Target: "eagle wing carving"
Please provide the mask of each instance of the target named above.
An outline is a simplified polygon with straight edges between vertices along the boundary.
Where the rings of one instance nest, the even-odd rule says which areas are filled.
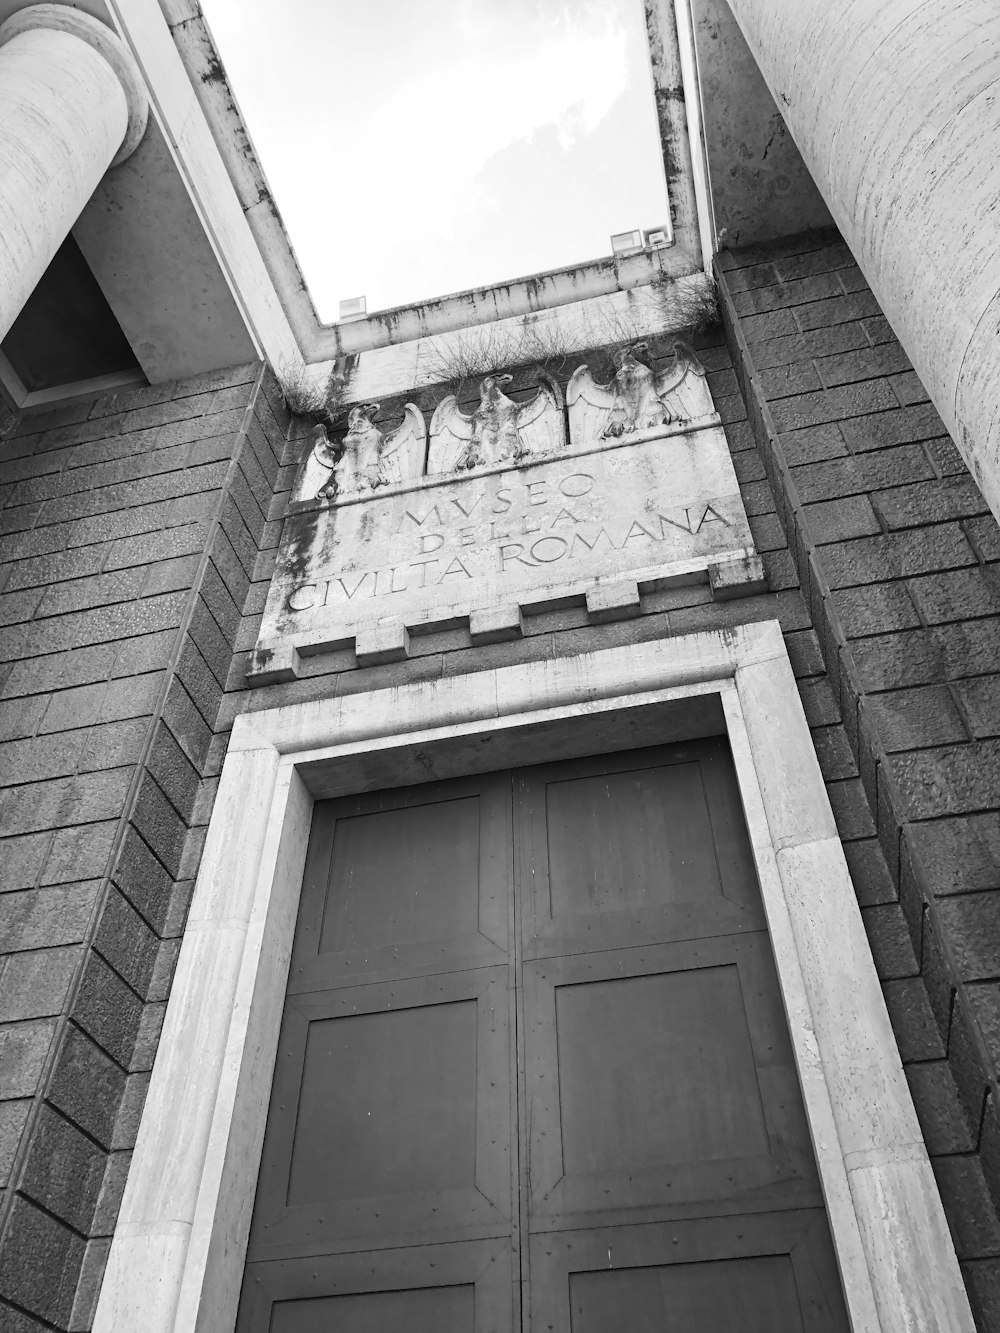
[[[574,372],[567,387],[567,400],[569,411],[572,444],[578,445],[603,439],[615,413],[617,396],[612,385],[602,385],[596,382],[588,366],[582,365]]]
[[[335,498],[340,489],[338,473],[344,454],[344,446],[340,440],[331,441],[325,425],[317,424],[310,433],[310,447],[300,475],[294,498],[300,500],[316,498],[325,499]]]
[[[707,383],[705,370],[692,348],[684,340],[676,339],[673,348],[673,360],[658,374],[656,384],[657,395],[673,418],[686,422],[712,413],[714,409]]]
[[[459,409],[457,398],[450,394],[436,408],[431,421],[427,469],[428,474],[438,474],[475,466],[475,462],[469,461],[473,457],[475,440],[474,417],[468,416]]]
[[[541,375],[536,395],[518,407],[517,426],[519,445],[515,458],[519,460],[528,455],[540,455],[554,452],[565,446],[565,430],[562,395],[557,383],[546,375]]]
[[[382,485],[398,485],[423,476],[426,448],[427,430],[423,414],[415,404],[407,403],[404,409],[404,419],[402,424],[383,440],[378,460],[378,473]]]

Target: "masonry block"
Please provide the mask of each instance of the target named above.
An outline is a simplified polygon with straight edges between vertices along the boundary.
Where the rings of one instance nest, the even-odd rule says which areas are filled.
[[[61,1014],[72,982],[81,958],[82,946],[66,946],[8,955],[0,968],[0,1024]]]
[[[795,468],[802,467],[846,456],[848,452],[838,424],[833,422],[786,432],[779,435],[781,449],[789,466]]]
[[[187,827],[183,818],[171,804],[147,768],[140,781],[132,814],[132,823],[160,861],[172,876],[177,876],[187,832]]]
[[[968,1260],[961,1262],[960,1267],[969,1293],[971,1306],[978,1329],[987,1330],[1000,1329],[1000,1258],[990,1258],[982,1260]]]
[[[69,1325],[69,1333],[88,1333],[92,1326],[111,1242],[107,1237],[88,1241],[82,1264]]]
[[[0,1027],[0,1101],[35,1096],[55,1031],[55,1022],[52,1018],[30,1022],[19,1022]]]
[[[816,729],[812,734],[813,742],[825,781],[858,776],[858,767],[848,742],[845,728],[835,725]]]
[[[54,1106],[86,1133],[110,1150],[115,1121],[125,1086],[125,1072],[89,1037],[80,1029],[71,1023],[66,1030],[49,1085],[49,1099]]]
[[[757,343],[754,347],[752,357],[755,368],[760,372],[768,368],[791,365],[816,358],[830,358],[839,353],[868,348],[870,344],[862,322],[830,326]]]
[[[148,1089],[150,1076],[148,1072],[140,1072],[129,1076],[124,1095],[121,1099],[112,1145],[115,1151],[131,1150],[135,1143],[142,1111]]]
[[[886,980],[917,975],[919,968],[906,922],[898,904],[891,904],[862,908],[862,915],[880,978]]]
[[[836,589],[832,595],[832,603],[848,637],[854,638],[900,630],[914,629],[922,623],[909,593],[907,584],[900,582],[890,582],[855,588]]]
[[[934,626],[930,637],[937,647],[944,665],[946,678],[953,680],[994,672],[1000,657],[1000,620],[994,618]]]
[[[973,1151],[976,1145],[960,1101],[951,1069],[947,1060],[939,1059],[906,1066],[905,1072],[928,1151],[932,1155]]]
[[[866,493],[906,482],[932,478],[934,474],[925,452],[919,445],[902,445],[897,448],[881,450],[873,455],[831,459],[796,468],[794,481],[803,502],[808,503],[845,495]],[[838,430],[842,431],[844,423],[839,423]]]
[[[930,1005],[925,985],[921,977],[913,977],[883,981],[883,992],[902,1061],[938,1061],[945,1056],[945,1047]]]
[[[993,739],[894,756],[890,762],[894,779],[897,783],[910,819],[927,819],[942,815],[966,813],[988,807],[996,796],[1000,782],[1000,742]]]
[[[922,688],[896,690],[869,698],[867,704],[882,744],[890,752],[939,746],[967,739],[967,731],[948,688],[942,685],[930,685]]]
[[[975,564],[975,555],[958,524],[947,523],[916,530],[849,541],[824,551],[824,566],[832,588],[879,582],[895,578],[926,574],[933,571]]]
[[[522,637],[523,625],[521,610],[517,603],[481,609],[470,614],[470,635],[473,645],[487,644]]]
[[[973,737],[979,739],[1000,736],[1000,674],[956,682],[955,690]]]
[[[797,327],[802,331],[861,320],[879,313],[879,307],[872,294],[866,291],[860,291],[808,303],[795,308],[794,315]]]
[[[0,937],[7,951],[30,950],[79,943],[84,939],[99,891],[100,881],[96,879],[79,884],[68,884],[0,895]]]
[[[359,629],[356,640],[356,655],[359,666],[374,666],[403,660],[409,656],[410,646],[410,633],[399,618],[383,618],[368,626]]]
[[[983,892],[958,895],[938,901],[937,910],[954,953],[962,980],[990,979],[1000,974],[1000,889]]]
[[[737,313],[742,316],[758,314],[815,301],[843,294],[843,288],[834,272],[823,272],[777,284],[734,293],[733,303]]]
[[[76,1286],[83,1261],[86,1243],[75,1231],[25,1198],[17,1196],[12,1203],[4,1245],[0,1252],[0,1295],[47,1322],[47,1327],[67,1327],[72,1310]]]
[[[842,428],[845,440],[852,450],[859,452],[938,437],[948,434],[935,409],[928,403],[896,408],[894,399],[888,406],[896,410],[880,411],[873,415],[861,416],[843,423]]]
[[[874,494],[873,503],[889,529],[900,529],[982,515],[988,511],[981,493],[970,476],[963,475],[881,490]]]
[[[586,607],[589,620],[595,624],[624,619],[633,618],[641,614],[640,595],[638,585],[634,580],[618,580],[613,582],[599,583],[586,592]]]
[[[758,368],[758,376],[762,390],[769,401],[823,389],[823,384],[810,361],[780,365],[767,369]]]
[[[857,778],[827,783],[827,791],[840,837],[845,840],[872,837],[875,832],[875,825],[861,783]]]
[[[30,1098],[0,1101],[0,1190],[6,1187],[9,1181],[12,1164],[33,1102]]]
[[[964,986],[955,995],[948,1046],[948,1060],[954,1076],[957,1089],[973,1134],[978,1142],[990,1079],[996,1080],[996,1069],[991,1067],[971,1010],[965,999]]]
[[[147,759],[148,768],[162,791],[172,805],[186,820],[189,816],[199,788],[200,774],[166,726],[160,723],[156,729]]]
[[[817,362],[817,369],[827,387],[880,376],[889,376],[912,370],[909,360],[897,342],[894,341],[828,356]]]
[[[932,1158],[932,1164],[959,1256],[964,1259],[996,1254],[1000,1246],[1000,1222],[984,1178],[981,1163],[976,1156],[957,1155]]]
[[[105,1169],[106,1155],[97,1144],[46,1104],[41,1110],[22,1180],[21,1191],[42,1207],[83,1234],[89,1231],[97,1205]]]
[[[283,644],[274,648],[256,648],[252,655],[250,665],[246,675],[246,682],[249,687],[254,688],[294,681],[299,675],[299,654],[294,645]]]
[[[143,1004],[141,999],[95,951],[90,950],[72,1011],[74,1019],[117,1063],[127,1068],[130,1062],[142,1014]]]
[[[1000,1069],[1000,981],[980,982],[964,986],[964,995],[994,1069]],[[997,1138],[997,1148],[1000,1153],[1000,1137]],[[1000,1157],[996,1159],[1000,1168]],[[997,1178],[1000,1182],[1000,1169]]]
[[[712,560],[709,564],[709,581],[713,597],[717,602],[767,591],[768,586],[761,557],[752,551],[743,555]]]
[[[928,631],[920,629],[911,631],[876,635],[853,642],[850,649],[862,688],[868,691],[891,690],[928,684],[941,679],[944,674],[945,655],[940,644]]]
[[[869,496],[859,495],[804,506],[803,514],[810,537],[818,544],[827,544],[882,533]]]
[[[909,586],[910,593],[925,622],[932,625],[971,619],[1000,616],[1000,577],[995,570],[976,566],[971,568],[943,569],[912,580]],[[949,562],[972,565],[973,561],[962,560]]]
[[[934,917],[927,911],[924,916],[921,951],[921,975],[924,981],[932,1011],[946,1045],[950,1036],[955,987],[951,974],[951,969],[939,939],[939,928]]]

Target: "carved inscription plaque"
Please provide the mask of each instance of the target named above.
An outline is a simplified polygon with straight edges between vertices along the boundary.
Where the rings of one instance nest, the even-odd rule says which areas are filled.
[[[286,520],[281,550],[249,676],[251,682],[294,674],[296,656],[339,649],[391,622],[404,640],[409,634],[463,623],[476,613],[509,606],[526,613],[578,601],[600,585],[632,581],[644,592],[674,581],[704,580],[709,564],[720,556],[754,551],[724,434],[719,426],[626,439],[601,448],[570,451],[523,466],[428,478],[333,505],[301,505]]]

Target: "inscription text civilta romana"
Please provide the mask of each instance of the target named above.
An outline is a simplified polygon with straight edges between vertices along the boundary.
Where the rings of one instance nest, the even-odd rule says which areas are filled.
[[[379,530],[360,542],[338,542],[339,568],[317,571],[289,591],[285,608],[294,613],[436,588],[446,595],[473,581],[523,576],[533,584],[548,571],[560,578],[562,567],[593,563],[612,552],[627,553],[628,564],[642,565],[672,558],[671,548],[695,546],[733,526],[726,499],[706,498],[677,507],[660,504],[654,496],[636,505],[634,489],[630,500],[587,471],[576,471],[561,475],[485,486],[435,489],[423,499],[410,493],[380,515]]]

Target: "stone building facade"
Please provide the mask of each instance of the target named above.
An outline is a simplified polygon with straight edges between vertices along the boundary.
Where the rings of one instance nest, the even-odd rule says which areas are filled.
[[[1000,542],[996,514],[996,377],[951,353],[985,289],[982,214],[967,202],[964,288],[951,260],[908,302],[898,291],[899,260],[945,208],[931,187],[920,219],[852,214],[836,170],[815,164],[822,119],[801,90],[813,46],[785,43],[764,0],[646,6],[673,215],[674,248],[410,309],[360,324],[310,329],[281,250],[280,222],[240,128],[196,5],[131,3],[64,25],[60,6],[0,7],[15,27],[0,31],[0,91],[16,113],[50,57],[87,82],[112,72],[126,92],[85,173],[55,202],[10,190],[0,215],[45,222],[34,266],[0,241],[0,261],[24,280],[2,287],[6,408],[0,436],[0,1148],[0,1326],[12,1333],[250,1328],[236,1320],[313,801],[720,735],[731,745],[849,1324],[856,1329],[1000,1330],[1000,1124],[998,1120],[1000,807]],[[605,386],[633,353],[654,381],[688,357],[708,408],[637,430],[661,452],[690,439],[696,485],[716,438],[738,486],[718,549],[696,543],[719,487],[713,480],[670,555],[623,557],[625,528],[607,543],[607,567],[509,556],[468,605],[431,597],[397,615],[391,557],[363,549],[381,505],[445,504],[472,484],[599,474],[608,457],[646,448],[605,430],[573,438],[573,372]],[[367,427],[405,428],[404,404],[474,434],[481,379],[503,372],[514,405],[532,404],[547,383],[567,455],[477,460],[317,496]],[[35,298],[69,228],[136,360],[70,372],[48,348],[61,320]],[[288,609],[310,611],[321,579],[389,567],[385,616],[344,595],[345,614],[296,641]],[[996,18],[968,3],[952,7],[953,58],[934,83],[940,136],[958,133],[945,111],[987,76],[959,47]],[[150,264],[142,229],[157,198],[177,225],[203,228],[187,260],[206,280],[177,288],[170,249]],[[680,473],[626,470],[645,524]],[[902,146],[896,179],[874,121],[868,141],[887,194],[909,189]],[[303,407],[303,385],[324,385],[329,467]],[[933,35],[900,3],[891,8],[918,69]],[[370,1290],[339,1270],[287,1304]],[[806,36],[867,6],[800,6]],[[544,1327],[540,1294],[503,1316],[482,1327]],[[675,1262],[650,1229],[625,1271]],[[432,1284],[414,1268],[382,1285],[412,1293]],[[122,295],[107,249],[116,245],[136,288]],[[85,318],[106,332],[106,309],[92,297]],[[64,181],[65,144],[45,168]],[[718,317],[704,314],[710,271]],[[834,72],[855,67],[849,41]],[[47,335],[32,342],[22,311]]]

